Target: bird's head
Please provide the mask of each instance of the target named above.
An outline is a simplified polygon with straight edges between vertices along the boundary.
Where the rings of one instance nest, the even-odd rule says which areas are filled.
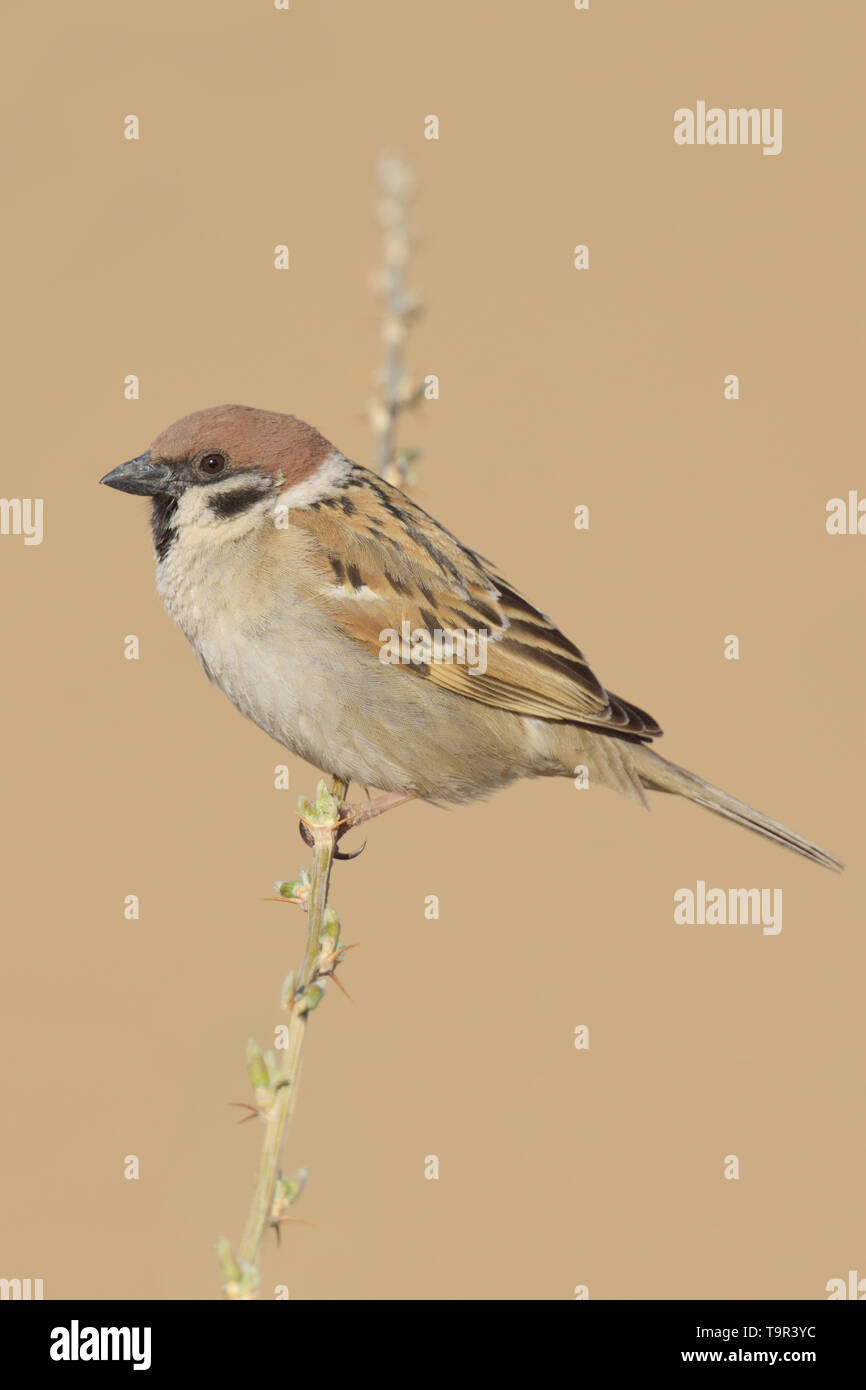
[[[324,483],[331,470],[325,465],[337,455],[332,445],[313,427],[293,416],[237,405],[206,408],[181,418],[158,435],[146,452],[116,467],[99,481],[112,488],[153,498],[153,530],[160,559],[178,528],[191,524],[217,526],[246,515],[264,514],[278,497],[314,496],[318,478]]]

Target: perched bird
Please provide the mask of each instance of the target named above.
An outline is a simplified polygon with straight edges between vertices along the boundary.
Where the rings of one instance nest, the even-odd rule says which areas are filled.
[[[151,496],[158,590],[207,674],[241,711],[281,744],[330,775],[385,793],[346,817],[353,824],[412,797],[443,804],[470,802],[521,777],[570,776],[582,764],[591,783],[607,786],[646,806],[647,790],[674,792],[829,867],[842,867],[832,856],[787,828],[655,753],[648,744],[662,732],[652,716],[603,688],[579,649],[487,563],[383,478],[348,460],[314,428],[293,416],[229,404],[188,414],[159,435],[148,451],[111,471],[100,481],[122,491]]]

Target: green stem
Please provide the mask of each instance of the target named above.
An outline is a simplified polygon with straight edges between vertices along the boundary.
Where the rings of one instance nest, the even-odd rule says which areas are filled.
[[[314,841],[307,912],[307,928],[304,956],[291,1009],[287,1043],[265,1120],[266,1130],[250,1213],[238,1253],[241,1279],[227,1281],[226,1293],[229,1298],[250,1298],[258,1282],[258,1263],[261,1244],[271,1220],[286,1134],[294,1109],[310,1011],[306,1008],[305,995],[314,982],[321,951],[320,941],[328,899],[330,877],[337,841],[338,819],[331,817],[318,824],[312,819],[307,824]],[[330,792],[338,807],[344,802],[348,784],[335,778]]]

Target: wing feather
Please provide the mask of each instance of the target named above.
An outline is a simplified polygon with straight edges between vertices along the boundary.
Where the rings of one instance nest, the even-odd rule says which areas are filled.
[[[464,697],[520,715],[596,726],[642,738],[656,737],[661,731],[649,714],[605,691],[579,648],[476,553],[466,547],[400,491],[357,464],[338,493],[290,513],[290,523],[311,537],[310,562],[317,573],[320,599],[333,622],[370,652],[379,654],[384,640],[381,633],[409,624],[409,631],[486,633],[486,671],[473,674],[471,663],[436,660],[398,667],[410,677],[423,678]]]

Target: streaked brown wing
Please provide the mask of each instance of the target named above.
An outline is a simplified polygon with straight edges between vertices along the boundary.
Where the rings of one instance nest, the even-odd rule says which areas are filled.
[[[485,674],[471,674],[468,663],[431,662],[425,665],[404,665],[400,669],[476,701],[521,715],[601,726],[649,739],[662,732],[649,715],[604,690],[579,649],[550,621],[482,560],[403,494],[376,475],[356,466],[339,495],[290,512],[290,523],[306,531],[316,542],[310,561],[320,576],[322,601],[335,623],[369,651],[378,654],[382,646],[381,632],[409,623],[410,630],[487,632]]]

